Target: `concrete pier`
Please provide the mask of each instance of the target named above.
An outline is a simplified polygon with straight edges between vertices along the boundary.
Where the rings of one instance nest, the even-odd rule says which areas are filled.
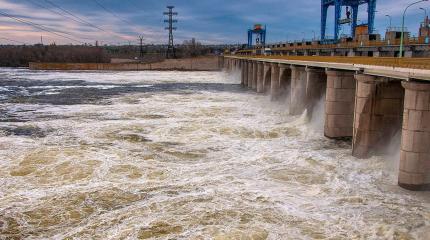
[[[264,63],[264,80],[263,84],[264,92],[269,92],[271,87],[271,73],[272,69],[271,67],[271,63]]]
[[[299,115],[303,113],[303,112],[306,108],[307,103],[306,102],[306,89],[307,77],[306,68],[301,66],[294,66],[294,65],[290,67],[291,69],[291,102],[289,112],[292,115]]]
[[[247,83],[248,88],[252,88],[253,70],[253,61],[249,60],[247,66],[248,64],[248,80],[247,78],[248,85]]]
[[[247,61],[241,60],[240,59],[241,65],[240,63],[241,79],[241,84],[243,87],[246,86],[247,82],[247,67],[245,66],[246,62]]]
[[[271,79],[270,96],[272,101],[279,99],[280,91],[280,87],[279,76],[280,72],[279,65],[278,63],[272,63],[271,66]]]
[[[287,104],[290,105],[291,85],[291,70],[290,65],[283,64],[279,64],[279,73],[280,93],[280,97],[284,98],[282,99],[288,99]]]
[[[264,93],[264,64],[262,62],[258,62],[257,79],[257,92],[260,93]]]
[[[404,114],[403,118],[402,137],[400,163],[399,179],[398,182],[401,187],[412,190],[430,190],[430,83],[416,82],[405,82],[402,84],[405,89]]]
[[[312,116],[314,105],[315,107],[325,94],[326,90],[327,83],[326,78],[327,80],[326,74],[324,69],[307,67],[306,70],[307,75],[306,84],[306,106],[309,118],[310,117]]]
[[[354,76],[354,72],[350,71],[330,70],[326,70],[327,80],[326,96],[325,107],[325,122],[324,133],[327,138],[336,138],[353,137],[353,128],[354,110],[355,100],[356,82]]]
[[[378,77],[364,74],[357,74],[355,77],[357,81],[355,112],[354,123],[353,146],[353,156],[360,158],[366,158],[370,156],[383,153],[387,149],[387,145],[400,130],[402,121],[403,105],[404,92],[400,81],[390,81],[390,79],[378,79]]]
[[[253,70],[252,85],[252,89],[256,90],[257,88],[257,77],[258,63],[259,62],[255,61],[253,63]]]

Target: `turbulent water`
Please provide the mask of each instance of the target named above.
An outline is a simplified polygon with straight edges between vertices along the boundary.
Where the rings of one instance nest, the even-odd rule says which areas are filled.
[[[390,157],[375,157],[364,160],[351,157],[351,142],[325,139],[321,129],[323,104],[319,106],[310,121],[304,116],[289,116],[287,103],[271,103],[268,97],[241,88],[237,79],[224,73],[209,72],[35,72],[23,69],[0,69],[0,239],[278,239],[430,239],[430,193],[405,191],[396,186],[396,152]]]

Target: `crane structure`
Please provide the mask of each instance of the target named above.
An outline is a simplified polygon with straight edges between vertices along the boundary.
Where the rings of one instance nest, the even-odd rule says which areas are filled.
[[[168,23],[168,27],[167,27],[164,29],[169,31],[169,36],[168,47],[166,53],[166,58],[176,58],[176,53],[174,45],[173,31],[178,29],[172,25],[178,22],[178,21],[173,19],[173,16],[177,16],[178,14],[177,12],[173,12],[173,10],[174,6],[167,6],[168,12],[164,12],[163,14],[169,17],[167,18],[169,19],[164,20],[165,23]]]
[[[255,24],[253,28],[248,30],[248,48],[252,48],[253,46],[253,35],[256,35],[256,45],[259,46],[264,46],[266,43],[266,26],[263,28],[261,24]]]
[[[367,10],[368,14],[367,24],[368,26],[368,33],[372,34],[374,30],[374,26],[376,9],[376,0],[321,0],[321,39],[326,40],[327,15],[329,6],[334,6],[335,10],[335,17],[334,36],[334,40],[338,40],[342,24],[351,24],[351,36],[354,37],[355,35],[357,25],[358,17],[359,6],[362,5],[367,4],[368,6]],[[341,19],[342,13],[342,7],[346,6],[346,19]],[[351,12],[349,8],[353,11]],[[352,19],[350,18],[352,14]]]

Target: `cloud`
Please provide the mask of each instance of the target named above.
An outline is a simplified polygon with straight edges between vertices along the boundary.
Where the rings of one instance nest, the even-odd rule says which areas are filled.
[[[316,0],[287,1],[282,0],[169,0],[169,4],[175,5],[178,13],[178,30],[175,34],[175,42],[181,42],[186,39],[194,38],[205,43],[246,43],[246,30],[256,22],[268,25],[268,41],[273,42],[298,39],[303,38],[303,31],[307,38],[311,38],[314,32],[319,36],[320,16],[320,1]],[[158,0],[107,0],[99,1],[121,18],[119,18],[104,10],[91,0],[49,0],[106,31],[102,31],[86,24],[71,20],[72,16],[64,17],[54,12],[62,12],[43,0],[0,0],[0,11],[49,27],[63,34],[68,34],[84,42],[93,43],[97,40],[107,43],[121,44],[136,43],[139,35],[143,35],[146,43],[165,43],[167,39],[163,13],[166,9],[167,2]],[[4,17],[0,17],[0,34],[7,38],[34,43],[39,42],[42,34],[47,41],[65,44],[70,44],[70,40],[45,32]],[[399,26],[404,7],[411,1],[407,0],[378,0],[376,23],[376,27],[382,34],[388,24],[387,13],[393,17],[393,26]],[[408,11],[406,25],[416,34],[419,24],[423,17],[423,12],[416,6]],[[365,20],[366,7],[361,7],[360,19]],[[329,34],[333,30],[332,24],[333,16],[329,15]],[[36,5],[31,1],[36,1],[45,8]],[[424,7],[430,5],[426,3],[420,5]]]

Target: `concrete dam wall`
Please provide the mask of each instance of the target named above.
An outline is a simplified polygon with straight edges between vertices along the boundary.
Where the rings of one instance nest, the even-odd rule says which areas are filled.
[[[182,59],[167,59],[161,62],[153,63],[35,63],[33,62],[29,64],[29,69],[32,70],[89,70],[112,71],[133,71],[156,70],[167,71],[171,70],[186,71],[216,71],[220,70],[222,61],[219,57],[214,56],[212,57],[205,57]]]

